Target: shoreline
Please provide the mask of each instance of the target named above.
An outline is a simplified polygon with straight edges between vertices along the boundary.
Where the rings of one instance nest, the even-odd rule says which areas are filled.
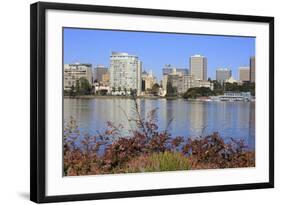
[[[255,100],[247,101],[236,101],[218,100],[204,99],[183,99],[185,98],[174,96],[176,97],[170,97],[152,96],[137,96],[136,99],[152,99],[157,100],[159,99],[174,100],[180,99],[192,102],[255,102]],[[116,99],[134,99],[133,97],[129,96],[110,96],[92,95],[83,95],[79,96],[75,96],[73,97],[67,96],[63,96],[64,99]]]
[[[108,95],[103,96],[99,95],[82,95],[80,96],[76,96],[72,97],[68,96],[64,96],[64,98],[69,99],[93,99],[97,98],[102,99],[111,99],[115,98],[120,99],[135,99],[133,98],[135,97],[129,96],[114,96],[112,95],[108,96]],[[183,99],[185,98],[177,97],[169,97],[153,96],[136,96],[135,98],[137,99]]]

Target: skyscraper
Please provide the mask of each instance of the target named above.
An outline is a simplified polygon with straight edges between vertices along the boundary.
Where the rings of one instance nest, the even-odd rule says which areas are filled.
[[[250,71],[249,67],[239,67],[239,80],[243,82],[249,82],[250,80]]]
[[[148,89],[152,89],[153,85],[157,82],[156,81],[155,75],[154,77],[151,69],[148,73],[144,71],[143,73],[142,71],[142,80],[144,84],[143,87],[144,88],[143,91],[147,90]]]
[[[221,83],[225,82],[225,81],[231,77],[231,70],[227,68],[218,68],[216,71],[216,80]]]
[[[250,82],[254,83],[255,81],[255,56],[254,56],[250,58]]]
[[[190,57],[190,74],[194,76],[196,79],[203,80],[207,80],[207,58],[203,56],[199,55],[195,55]]]
[[[95,68],[94,73],[94,80],[99,81],[97,82],[101,82],[102,80],[102,76],[108,72],[108,70],[105,66],[101,65],[97,65]]]
[[[162,70],[162,75],[168,75],[172,73],[173,72],[173,68],[174,70],[175,68],[177,73],[181,73],[183,75],[188,75],[189,73],[188,74],[188,69],[186,68],[181,68],[175,67],[170,64],[166,64]]]
[[[110,76],[110,87],[115,89],[119,89],[120,88],[123,90],[135,90],[137,91],[137,95],[139,95],[141,91],[141,81],[142,65],[140,60],[139,60],[137,56],[133,55],[129,55],[128,53],[118,52],[112,52],[112,53],[110,57],[110,66],[109,70]]]

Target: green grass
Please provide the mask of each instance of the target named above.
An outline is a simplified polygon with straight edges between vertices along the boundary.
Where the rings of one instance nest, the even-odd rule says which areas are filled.
[[[178,152],[170,152],[166,151],[166,152],[153,153],[153,154],[146,156],[140,156],[136,158],[133,159],[125,165],[122,170],[124,172],[130,173],[139,172],[154,172],[167,171],[186,170],[190,169],[188,158],[186,157],[182,154]]]
[[[180,153],[176,152],[166,152],[162,153],[155,153],[148,157],[148,161],[151,162],[145,167],[145,171],[149,172],[156,171],[168,171],[183,170],[187,170],[189,169],[189,165],[188,158],[184,156]]]

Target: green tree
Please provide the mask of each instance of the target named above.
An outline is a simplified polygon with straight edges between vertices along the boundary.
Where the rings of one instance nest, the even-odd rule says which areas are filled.
[[[104,95],[102,96],[107,95],[107,90],[103,89],[99,91],[100,95]]]
[[[69,92],[69,96],[73,97],[74,95],[75,97],[75,89],[74,85],[72,85],[70,91]]]
[[[79,80],[80,84],[80,88],[81,92],[83,95],[87,95],[91,94],[92,87],[88,80],[85,78],[80,78]]]
[[[166,96],[170,97],[171,96],[176,96],[177,94],[177,88],[172,86],[171,82],[167,82],[167,90],[166,88],[167,92]]]
[[[76,95],[80,95],[80,85],[79,80],[76,80],[75,85],[75,91]]]
[[[223,89],[224,85],[225,84],[222,84],[216,80],[212,80],[211,83],[213,83],[214,89],[213,88],[214,95],[222,95],[224,92],[224,87]]]
[[[78,80],[76,82],[75,86],[75,90],[76,94],[81,95],[87,95],[91,94],[92,87],[88,80],[85,78],[83,77]]]
[[[159,92],[160,87],[158,83],[155,83],[152,87],[151,92],[153,95],[157,95]]]
[[[137,90],[135,89],[130,88],[130,92],[131,96],[134,96],[135,97],[137,93]]]
[[[189,99],[189,98],[193,99],[199,97],[206,96],[210,96],[214,94],[212,90],[210,88],[206,87],[194,87],[196,88],[191,88],[186,91],[182,96],[184,98]]]
[[[240,92],[251,92],[251,95],[254,96],[255,96],[255,83],[246,82],[242,84],[241,85],[236,83],[225,83],[224,85],[224,89],[225,91]]]

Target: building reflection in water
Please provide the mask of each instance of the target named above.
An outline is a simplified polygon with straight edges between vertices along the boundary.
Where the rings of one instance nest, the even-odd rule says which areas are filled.
[[[169,133],[173,136],[179,136],[196,137],[201,135],[205,136],[214,132],[218,132],[224,139],[237,138],[243,138],[250,147],[254,149],[255,139],[255,102],[193,102],[180,99],[173,100],[159,99],[137,99],[142,117],[146,117],[147,113],[156,108],[157,108],[156,116],[158,126],[160,131],[168,128]],[[129,125],[127,117],[136,119],[134,108],[134,101],[130,99],[112,98],[97,98],[95,99],[64,99],[64,120],[68,121],[72,115],[77,123],[82,133],[96,134],[98,132],[103,132],[106,128],[107,121],[112,121],[115,125],[122,124],[127,131],[136,126],[132,121]],[[128,135],[128,132],[123,134]]]

